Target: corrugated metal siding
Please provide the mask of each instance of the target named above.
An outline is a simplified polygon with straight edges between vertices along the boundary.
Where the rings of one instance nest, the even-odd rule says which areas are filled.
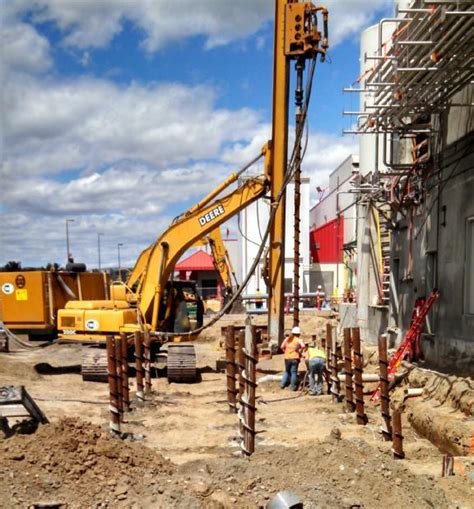
[[[316,263],[342,263],[343,259],[344,220],[342,214],[339,219],[335,219],[316,229],[310,231],[310,245],[312,260]]]

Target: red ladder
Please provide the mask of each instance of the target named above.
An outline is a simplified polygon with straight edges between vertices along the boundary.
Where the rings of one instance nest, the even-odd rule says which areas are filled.
[[[391,357],[388,367],[388,374],[389,380],[392,380],[394,375],[398,370],[402,361],[407,359],[411,361],[419,358],[421,353],[420,346],[420,339],[426,317],[434,303],[439,298],[439,291],[435,288],[426,300],[421,298],[416,300],[413,312],[410,327],[395,353]],[[372,402],[377,403],[380,398],[380,383],[370,398]]]

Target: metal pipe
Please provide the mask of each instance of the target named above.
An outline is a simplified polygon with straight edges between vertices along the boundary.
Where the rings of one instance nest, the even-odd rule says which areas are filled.
[[[245,360],[245,368],[243,372],[243,376],[245,385],[245,389],[241,401],[243,408],[243,430],[242,453],[246,456],[250,456],[255,450],[255,418],[256,408],[255,404],[256,398],[256,378],[257,350],[255,326],[251,325],[247,322],[245,330],[245,346],[244,350]]]
[[[236,382],[235,346],[235,331],[233,326],[228,326],[226,332],[226,369],[227,391],[227,399],[229,407],[229,411],[233,413],[237,413],[236,397],[237,395]]]
[[[404,67],[400,67],[396,70],[399,72],[409,72],[428,71],[437,71],[440,69],[437,67],[408,67],[402,68]]]
[[[402,459],[406,457],[403,450],[403,436],[402,431],[401,410],[394,410],[392,418],[392,438],[393,444],[392,450],[394,459]]]
[[[149,331],[146,327],[143,334],[143,351],[144,361],[145,383],[145,395],[150,396],[152,392],[151,373],[151,352],[150,343],[151,341]]]
[[[392,440],[392,435],[390,411],[389,381],[388,378],[388,364],[387,341],[387,335],[386,334],[379,336],[378,343],[379,363],[380,381],[380,387],[381,407],[380,407],[382,419],[382,424],[381,428],[383,437],[386,441]]]
[[[371,91],[368,89],[358,88],[354,88],[348,87],[350,88],[344,87],[343,90],[343,92],[347,92],[352,93],[350,92],[356,93],[363,92],[367,92]]]
[[[118,395],[117,376],[115,353],[114,337],[109,334],[106,338],[108,369],[109,399],[109,425],[110,431],[114,434],[120,434],[120,419]]]
[[[331,388],[331,338],[332,334],[331,330],[331,326],[328,322],[326,325],[325,352],[326,351],[325,374],[325,378],[327,385],[327,393],[330,394]]]
[[[351,332],[349,328],[344,328],[344,359],[345,381],[345,388],[346,410],[348,412],[355,412],[355,404],[353,399],[352,360]]]
[[[122,359],[122,388],[123,410],[125,412],[130,412],[130,403],[129,380],[129,376],[128,353],[128,347],[127,336],[125,333],[121,333],[120,336],[121,353]]]
[[[294,169],[294,230],[293,263],[293,326],[299,326],[300,280],[300,227],[301,189],[301,140],[296,147]],[[296,135],[303,130],[303,122],[302,109],[304,96],[303,85],[303,72],[305,68],[305,63],[304,58],[299,58],[296,62],[295,66],[297,77],[295,92],[295,123]]]
[[[396,41],[396,44],[401,45],[430,45],[435,43],[432,41],[423,40],[421,41],[415,41],[405,40],[403,41]]]
[[[444,32],[442,40],[437,43],[432,49],[430,54],[435,54],[442,51],[445,56],[450,46],[455,46],[457,55],[459,55],[459,40],[465,33],[469,33],[470,23],[466,23],[464,19],[459,19],[450,27]],[[421,91],[428,94],[432,87],[426,85],[426,76],[421,80],[417,72],[405,83],[401,83],[406,90],[411,84],[418,84],[416,88],[421,88]],[[420,51],[420,48],[415,48],[415,52],[409,53],[404,56],[406,62],[413,62],[415,57],[415,53]],[[437,74],[433,75],[433,80],[435,75],[445,87],[445,83],[452,82],[452,75],[449,81],[444,80]],[[418,98],[419,94],[416,94],[411,91],[411,96]],[[427,26],[421,26],[421,30],[416,31],[428,30]],[[429,56],[424,55],[420,58],[429,57]],[[469,47],[469,40],[467,37],[467,43]],[[412,37],[415,36],[412,32]]]
[[[331,389],[332,399],[333,403],[337,403],[341,400],[340,387],[340,382],[338,376],[337,351],[337,346],[336,329],[330,326],[331,352]]]
[[[398,60],[398,58],[394,56],[379,56],[377,55],[369,56],[365,54],[365,60],[385,61],[390,60]]]
[[[240,330],[238,336],[238,349],[236,357],[237,358],[239,378],[238,403],[240,402],[244,391],[244,384],[243,373],[245,366],[245,355],[244,351],[245,341],[245,330]]]
[[[118,410],[121,423],[124,420],[123,415],[124,411],[123,396],[122,365],[122,357],[121,342],[119,338],[115,337],[114,339],[115,351],[115,357],[117,386],[118,402]]]
[[[143,366],[143,353],[142,334],[137,330],[134,335],[134,339],[135,349],[134,353],[135,357],[136,373],[136,383],[137,387],[136,392],[136,396],[138,401],[143,402],[145,398],[144,399],[143,382],[144,375]]]
[[[397,13],[426,13],[430,14],[432,12],[431,9],[425,8],[426,9],[420,8],[406,8],[404,9],[399,9],[398,8]]]
[[[357,424],[362,425],[367,424],[367,417],[365,413],[363,391],[363,382],[362,378],[363,372],[363,362],[361,349],[360,332],[360,328],[352,328],[351,334],[352,338],[352,346],[354,353],[354,373],[355,397],[357,420]]]

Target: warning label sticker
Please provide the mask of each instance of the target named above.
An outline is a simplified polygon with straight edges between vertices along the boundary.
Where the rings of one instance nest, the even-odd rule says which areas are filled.
[[[19,301],[24,301],[28,300],[28,290],[26,289],[17,289],[16,292],[16,300]]]

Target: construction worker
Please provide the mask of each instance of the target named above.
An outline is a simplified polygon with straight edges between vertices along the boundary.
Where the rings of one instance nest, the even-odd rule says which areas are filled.
[[[296,391],[298,384],[298,367],[301,357],[305,345],[300,338],[301,334],[301,329],[296,326],[292,328],[291,333],[283,342],[280,348],[284,351],[285,371],[281,383],[281,389],[283,389],[289,385],[292,391]]]
[[[321,395],[323,390],[323,375],[325,364],[326,355],[322,349],[318,348],[315,342],[309,342],[305,344],[304,355],[309,373],[310,395]],[[317,382],[315,382],[315,375],[317,372]]]
[[[325,293],[322,289],[322,285],[318,285],[316,293],[316,307],[319,311],[321,308],[322,303],[325,298]]]

